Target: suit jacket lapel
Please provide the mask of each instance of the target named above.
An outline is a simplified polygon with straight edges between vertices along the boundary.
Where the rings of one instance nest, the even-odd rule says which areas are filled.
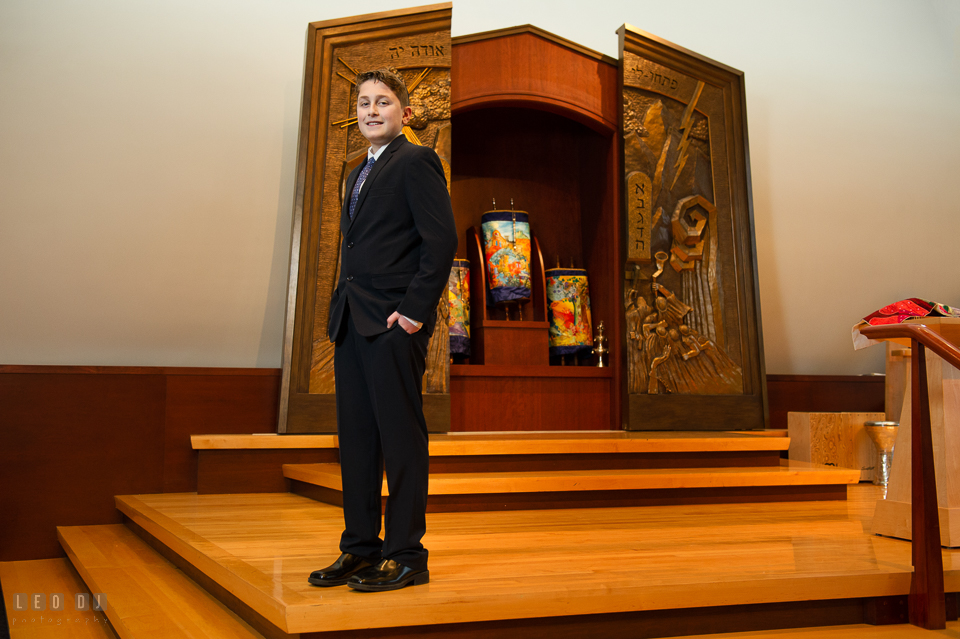
[[[352,221],[347,214],[347,221],[348,219],[347,231],[360,215],[363,205],[367,196],[370,192],[377,177],[382,170],[392,158],[392,155],[407,141],[405,136],[402,133],[398,138],[391,142],[375,163],[361,188],[357,203]],[[347,203],[346,210],[349,211],[349,197]],[[353,187],[351,184],[350,193],[352,194]],[[352,184],[355,184],[356,179],[354,179]]]
[[[341,229],[346,229],[350,223],[349,212],[349,205],[353,189],[363,165],[361,164],[353,169],[348,177],[345,187],[344,196],[341,209]]]

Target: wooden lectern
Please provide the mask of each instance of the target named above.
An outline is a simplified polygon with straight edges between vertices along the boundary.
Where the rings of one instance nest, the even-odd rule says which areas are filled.
[[[908,604],[911,623],[929,629],[944,629],[946,622],[943,563],[940,546],[946,529],[948,538],[952,529],[950,517],[957,500],[955,457],[957,432],[958,396],[957,371],[960,367],[959,328],[958,322],[927,318],[923,322],[864,327],[860,331],[866,338],[881,340],[905,338],[910,340],[911,355],[909,403],[905,399],[901,426],[896,446],[900,448],[898,465],[896,452],[888,499],[879,502],[874,519],[874,532],[911,538],[914,571]],[[898,522],[909,521],[909,527],[900,526]]]
[[[927,353],[926,361],[934,460],[936,475],[941,544],[948,547],[960,547],[960,371],[931,351]],[[912,403],[917,400],[905,391],[911,383],[909,367],[904,376],[897,381],[904,386],[899,395],[903,397],[899,430],[894,451],[892,470],[886,498],[878,502],[873,521],[872,533],[911,540],[911,419]],[[960,348],[960,319],[948,318],[923,318],[905,323],[924,325]],[[904,343],[899,349],[910,347],[910,340],[897,340]]]

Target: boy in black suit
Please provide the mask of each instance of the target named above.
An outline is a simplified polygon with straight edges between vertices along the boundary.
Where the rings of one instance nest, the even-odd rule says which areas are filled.
[[[341,555],[332,566],[313,572],[308,581],[320,587],[347,584],[354,589],[372,591],[390,590],[429,582],[427,551],[421,544],[425,523],[429,455],[421,391],[428,342],[436,320],[435,310],[445,287],[457,246],[457,234],[442,165],[434,150],[410,143],[401,131],[412,116],[407,90],[401,78],[386,69],[359,74],[356,85],[358,126],[370,145],[367,160],[349,175],[341,219],[342,240],[340,277],[331,301],[328,333],[335,346],[336,397],[345,527],[340,544]],[[381,484],[385,466],[388,485],[384,540],[380,540]]]

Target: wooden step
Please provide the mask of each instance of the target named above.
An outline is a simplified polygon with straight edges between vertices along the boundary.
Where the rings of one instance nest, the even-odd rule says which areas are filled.
[[[269,450],[314,449],[337,448],[337,436],[330,434],[304,435],[281,435],[274,433],[262,434],[233,434],[191,435],[191,445],[194,450]]]
[[[430,584],[372,596],[345,588],[318,588],[308,585],[305,577],[337,556],[343,522],[341,509],[291,494],[221,495],[169,494],[118,497],[117,504],[126,516],[262,614],[277,616],[290,633],[328,632],[335,636],[523,637],[662,636],[736,630],[746,627],[789,627],[829,623],[863,623],[865,606],[871,599],[906,601],[911,579],[910,543],[869,534],[869,525],[879,492],[872,484],[852,486],[850,501],[683,506],[671,507],[429,514],[424,544],[430,551]],[[947,592],[960,591],[960,550],[943,550]]]
[[[780,451],[789,449],[789,438],[746,435],[738,433],[712,433],[689,431],[636,432],[628,431],[564,431],[550,432],[454,433],[430,436],[430,457],[461,455],[511,455],[583,453],[656,453],[742,451]]]
[[[263,637],[228,608],[184,574],[125,526],[116,525],[58,527],[58,535],[64,550],[91,592],[106,594],[105,613],[120,638],[177,638],[238,639]]]
[[[564,431],[534,432],[507,432],[430,434],[429,439],[430,456],[476,455],[560,454],[565,453],[647,453],[739,451],[786,451],[789,447],[789,438],[781,431],[759,431],[755,434],[746,432],[654,431]],[[252,435],[191,435],[192,448],[196,450],[259,450],[334,449],[338,447],[338,437],[330,434],[304,435],[256,434]]]
[[[524,433],[466,433],[430,436],[431,473],[465,473],[488,472],[681,468],[699,468],[779,466],[780,454],[789,447],[789,438],[762,437],[730,433],[593,431],[589,432]]]
[[[780,501],[845,499],[847,485],[858,483],[860,471],[785,460],[776,467],[688,469],[632,469],[557,471],[456,473],[430,474],[428,511],[432,512],[656,505],[706,503],[738,503],[748,501]],[[289,464],[283,466],[284,476],[291,480],[293,492],[334,505],[342,505],[342,483],[339,464]],[[385,479],[382,485],[382,497],[388,496]]]
[[[750,467],[779,467],[781,453],[789,449],[790,440],[780,431],[765,434],[682,432],[562,431],[552,432],[451,433],[430,435],[431,473],[450,473],[627,469]],[[194,435],[191,443],[198,452],[198,494],[231,494],[249,492],[283,492],[290,488],[281,471],[281,464],[334,463],[338,461],[338,441],[336,435]]]
[[[76,594],[83,594],[88,602],[91,591],[67,559],[57,558],[28,561],[0,562],[0,582],[3,588],[7,620],[11,639],[116,639],[117,635],[102,612],[89,609],[77,610]],[[43,610],[31,609],[30,597],[37,594],[43,595]],[[55,595],[61,596],[59,602],[53,599]]]

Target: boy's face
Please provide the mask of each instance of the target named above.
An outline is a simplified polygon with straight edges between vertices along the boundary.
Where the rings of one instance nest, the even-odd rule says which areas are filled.
[[[358,89],[357,113],[358,123],[362,134],[370,142],[374,152],[397,137],[412,116],[412,107],[401,107],[399,99],[389,87],[378,81],[370,80],[363,83]]]

